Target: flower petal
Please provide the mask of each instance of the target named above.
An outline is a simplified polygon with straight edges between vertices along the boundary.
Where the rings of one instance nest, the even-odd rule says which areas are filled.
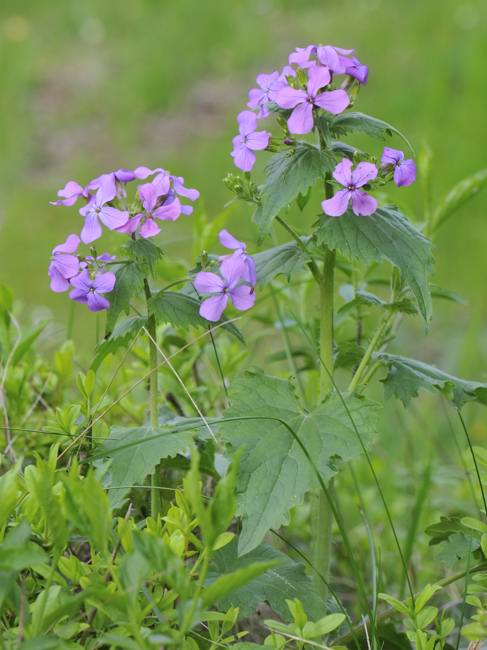
[[[108,309],[110,307],[110,303],[107,299],[95,292],[90,292],[87,296],[87,303],[88,307],[92,312],[96,312]]]
[[[81,239],[75,234],[70,234],[67,238],[64,243],[60,244],[53,249],[53,253],[74,253],[79,245]]]
[[[144,222],[140,229],[140,236],[145,239],[153,237],[160,233],[160,228],[154,219],[148,217]]]
[[[282,108],[287,109],[291,109],[295,107],[299,104],[307,100],[307,94],[304,90],[300,90],[293,88],[289,86],[284,86],[283,88],[276,92],[274,97],[276,104]]]
[[[296,105],[287,123],[290,133],[297,134],[304,134],[308,133],[312,130],[314,125],[313,116],[313,109],[311,103],[306,102]]]
[[[199,314],[208,321],[215,322],[219,321],[223,312],[227,305],[228,301],[228,294],[219,294],[204,300],[201,304],[199,310]]]
[[[244,136],[249,134],[255,131],[257,123],[257,118],[256,114],[250,111],[246,111],[246,110],[239,113],[237,117],[237,121],[239,126],[239,130],[240,134]]]
[[[411,185],[416,179],[416,164],[413,159],[405,160],[396,166],[394,173],[394,182],[398,187],[407,186]]]
[[[173,200],[168,203],[164,204],[156,209],[153,213],[154,217],[161,220],[165,220],[174,221],[178,219],[182,211],[180,202],[178,198],[174,198]]]
[[[345,71],[345,67],[341,61],[338,53],[336,49],[332,46],[327,45],[325,46],[321,46],[317,48],[317,58],[319,62],[323,65],[327,66],[333,73],[338,74],[343,74]]]
[[[331,198],[323,201],[321,205],[324,212],[326,214],[333,217],[338,217],[342,215],[347,211],[349,203],[351,193],[347,190],[340,190]]]
[[[99,214],[99,218],[106,227],[111,230],[114,230],[126,224],[129,219],[130,215],[128,211],[122,211],[112,207],[108,206],[103,206]]]
[[[335,168],[333,172],[333,176],[335,180],[345,187],[351,184],[352,180],[352,162],[347,158],[343,158],[339,164]]]
[[[91,286],[91,280],[88,271],[85,269],[77,276],[71,279],[71,285],[76,288],[86,293],[90,290]]]
[[[356,187],[360,187],[364,185],[377,177],[378,171],[376,165],[371,163],[365,162],[360,162],[352,173],[352,184]]]
[[[184,185],[184,177],[176,177],[172,176],[174,191],[180,196],[187,198],[192,201],[196,200],[200,197],[200,193],[197,189],[191,188],[186,188]]]
[[[69,294],[69,298],[73,300],[84,304],[87,303],[88,296],[88,292],[81,289],[75,288]]]
[[[342,112],[346,109],[350,102],[349,98],[345,90],[339,89],[321,93],[314,100],[314,104],[332,114],[338,114]]]
[[[114,273],[110,272],[105,272],[97,275],[94,279],[92,283],[95,290],[100,293],[107,293],[113,290],[116,281],[116,277]]]
[[[307,85],[308,93],[313,97],[315,97],[320,89],[326,86],[330,83],[331,77],[330,73],[327,67],[317,66],[312,67],[309,71],[308,76],[308,81]]]
[[[225,257],[220,264],[220,273],[226,281],[226,286],[231,289],[242,279],[246,271],[245,263],[240,251],[237,251],[233,254]]]
[[[91,208],[85,215],[85,220],[83,228],[80,234],[83,243],[88,244],[98,239],[102,236],[102,229],[98,219],[98,215]]]
[[[243,171],[251,171],[256,161],[256,157],[254,153],[248,148],[243,144],[235,147],[231,154],[234,160],[234,164]]]
[[[252,307],[255,303],[256,298],[255,293],[252,287],[245,285],[240,285],[233,289],[230,294],[234,306],[238,311],[243,311],[247,310]]]
[[[352,194],[352,209],[354,213],[358,216],[369,216],[373,214],[377,209],[378,203],[376,199],[365,192],[361,190],[355,190]]]
[[[255,150],[263,150],[267,148],[271,135],[269,132],[263,131],[257,131],[248,135],[246,139],[246,145],[248,149]]]
[[[138,194],[141,201],[143,207],[147,212],[151,212],[155,206],[159,196],[157,187],[154,182],[150,182],[139,185],[138,190]]]
[[[196,289],[199,293],[218,293],[222,291],[224,287],[224,282],[222,278],[218,275],[211,272],[202,271],[197,273],[194,279],[194,285]]]
[[[392,148],[384,147],[381,159],[381,163],[383,167],[394,166],[399,163],[404,159],[404,154],[401,150],[397,150]]]
[[[218,237],[220,244],[224,247],[231,250],[239,250],[237,249],[245,250],[246,246],[244,243],[238,240],[225,229],[224,229],[219,232]]]
[[[55,255],[52,263],[56,269],[59,274],[66,279],[72,278],[79,273],[80,263],[77,257],[73,255],[61,253]]]
[[[50,287],[52,291],[58,293],[66,291],[70,285],[68,281],[57,269],[53,263],[49,267],[48,274],[50,278]]]
[[[256,266],[253,257],[249,255],[245,255],[244,262],[245,260],[245,272],[243,276],[243,279],[248,282],[254,287],[257,281],[256,274]]]

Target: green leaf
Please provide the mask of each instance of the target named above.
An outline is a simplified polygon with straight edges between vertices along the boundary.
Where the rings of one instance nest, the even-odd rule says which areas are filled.
[[[318,239],[330,248],[339,250],[345,257],[358,260],[366,264],[386,259],[399,268],[405,281],[409,286],[417,301],[421,313],[427,322],[431,317],[431,298],[428,279],[431,271],[433,262],[431,250],[431,242],[408,221],[397,209],[390,207],[381,207],[371,217],[358,217],[350,211],[339,218],[322,217],[318,227]]]
[[[117,323],[112,333],[102,342],[97,345],[95,357],[91,365],[91,369],[95,371],[98,369],[102,362],[108,355],[113,354],[122,348],[127,347],[144,326],[147,320],[140,317],[130,317],[121,322]]]
[[[129,256],[135,261],[146,266],[149,273],[153,273],[156,264],[162,256],[163,254],[161,249],[149,239],[138,238],[134,240],[130,239],[125,247]]]
[[[330,122],[329,127],[332,134],[340,136],[352,132],[360,132],[375,138],[383,139],[387,136],[398,135],[407,145],[412,152],[414,151],[408,139],[398,129],[384,121],[374,117],[358,112],[345,112],[334,117]]]
[[[200,301],[193,297],[184,293],[165,291],[163,290],[153,295],[149,302],[149,309],[159,322],[169,323],[175,327],[188,327],[192,326],[208,328],[211,324],[199,315]],[[236,336],[240,341],[244,341],[242,335],[238,328],[232,323],[226,323],[223,318],[221,322],[225,323],[221,328]]]
[[[277,275],[282,274],[290,278],[291,274],[302,269],[308,257],[301,247],[297,245],[297,242],[288,242],[288,243],[262,251],[253,256],[256,264],[257,279],[259,284],[266,284],[273,280]]]
[[[262,201],[255,213],[254,220],[258,226],[261,236],[269,232],[273,220],[282,209],[286,207],[301,194],[305,193],[316,181],[324,177],[325,173],[335,167],[334,157],[329,153],[320,151],[317,147],[300,141],[295,148],[275,154],[266,168],[266,179],[262,191]]]
[[[437,230],[442,225],[458,210],[466,203],[478,194],[484,188],[487,183],[487,169],[484,169],[461,181],[453,187],[440,204],[434,213],[433,218],[433,231]]]
[[[362,450],[346,410],[337,394],[332,394],[326,401],[311,412],[303,412],[289,383],[280,379],[258,374],[247,373],[233,384],[230,396],[231,405],[225,414],[226,418],[240,418],[218,425],[222,435],[234,449],[245,448],[239,463],[238,511],[244,521],[239,543],[239,553],[247,553],[256,547],[270,528],[276,528],[286,522],[289,509],[303,502],[304,494],[317,486],[317,479],[309,460],[294,436],[299,437],[325,481],[337,473],[337,460],[347,461],[359,456]],[[346,396],[347,405],[366,446],[372,442],[379,405],[356,397]],[[293,435],[283,422],[293,430]]]
[[[121,266],[115,271],[116,281],[113,291],[106,295],[111,304],[107,314],[107,318],[106,329],[108,333],[112,332],[118,319],[122,312],[129,312],[130,302],[134,296],[138,297],[143,294],[144,288],[143,282],[144,276],[142,270],[138,264],[134,263],[129,263]]]
[[[227,573],[234,569],[244,567],[259,561],[263,562],[278,561],[278,565],[274,568],[267,571],[244,586],[219,601],[220,608],[224,610],[232,606],[239,608],[239,618],[243,619],[253,614],[262,602],[267,602],[274,611],[284,620],[290,620],[290,614],[285,599],[298,598],[302,603],[306,612],[310,618],[319,619],[325,612],[326,608],[313,580],[306,573],[303,565],[295,561],[287,555],[267,544],[262,544],[244,556],[238,557],[236,539],[214,555],[211,575],[219,575]]]
[[[239,589],[260,575],[275,567],[279,563],[273,560],[266,562],[256,562],[237,569],[228,574],[222,575],[215,579],[204,591],[202,599],[204,607],[209,607],[218,601]]]
[[[435,284],[430,284],[430,288],[432,297],[435,298],[447,300],[455,303],[464,305],[466,302],[464,298],[459,294],[451,290],[443,288]]]
[[[309,621],[305,623],[303,630],[303,636],[307,639],[312,639],[324,636],[336,629],[343,623],[346,617],[343,613],[333,613],[322,618],[316,622]]]
[[[123,503],[132,485],[140,485],[148,475],[152,474],[161,459],[174,456],[187,450],[192,439],[192,431],[179,431],[162,427],[155,431],[147,426],[134,428],[114,427],[104,445],[105,454],[111,461],[109,472],[111,477],[110,490],[110,501],[113,508],[120,507]]]
[[[11,362],[13,366],[19,363],[21,360],[27,353],[45,328],[47,323],[43,322],[38,326],[30,333],[26,336],[22,338],[18,345],[16,346],[12,356]]]
[[[460,409],[467,401],[475,401],[481,404],[487,405],[487,383],[464,380],[444,372],[430,365],[417,360],[395,355],[381,353],[376,356],[388,369],[388,374],[384,382],[386,398],[392,396],[399,398],[406,407],[413,397],[417,397],[420,389],[424,389],[433,392],[438,391],[447,399],[451,401]]]

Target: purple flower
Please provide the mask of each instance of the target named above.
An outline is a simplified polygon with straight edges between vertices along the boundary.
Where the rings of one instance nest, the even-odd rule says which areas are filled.
[[[356,169],[352,171],[352,162],[348,159],[344,158],[336,167],[333,173],[333,178],[346,188],[343,190],[339,190],[333,197],[322,202],[323,211],[329,216],[336,217],[343,215],[347,210],[351,200],[353,212],[358,216],[368,216],[374,213],[378,206],[377,200],[364,191],[359,189],[370,181],[376,178],[378,171],[376,166],[372,163],[362,162],[357,165]]]
[[[255,295],[253,287],[241,283],[245,270],[242,260],[231,255],[220,264],[220,275],[204,271],[197,274],[194,281],[194,285],[197,291],[204,294],[213,294],[201,303],[199,311],[200,315],[208,321],[215,322],[219,320],[230,299],[237,310],[244,311],[252,307],[255,303]]]
[[[386,147],[384,147],[381,162],[383,168],[387,171],[394,169],[393,179],[394,177],[394,182],[398,187],[411,185],[416,179],[416,165],[414,160],[410,159],[405,160],[405,154],[401,151]]]
[[[192,201],[199,199],[200,195],[199,191],[193,188],[186,188],[184,185],[184,177],[170,176],[174,191],[177,195],[188,199]],[[188,205],[181,204],[181,212],[186,215],[190,215],[193,211],[193,207]]]
[[[59,206],[59,205],[70,206],[74,205],[80,196],[84,197],[85,199],[89,198],[88,188],[83,188],[80,184],[75,181],[68,181],[64,187],[57,192],[57,195],[62,198],[57,200],[49,203],[52,205]]]
[[[294,52],[290,54],[288,60],[290,65],[294,64],[303,69],[305,69],[314,65],[314,61],[311,61],[311,57],[316,54],[316,45],[308,45],[307,47],[301,48],[296,48]]]
[[[242,279],[250,283],[251,286],[255,286],[256,282],[256,269],[254,259],[246,251],[246,244],[238,240],[234,237],[225,229],[220,231],[218,237],[222,246],[231,250],[236,251],[231,255],[221,256],[219,261],[223,261],[232,257],[239,259],[244,263],[244,269]]]
[[[321,108],[333,114],[340,114],[349,105],[349,98],[346,92],[342,89],[324,92],[318,92],[330,83],[331,77],[329,70],[325,67],[315,66],[309,69],[307,90],[297,89],[287,86],[276,93],[275,101],[283,109],[293,109],[288,121],[289,132],[296,134],[305,134],[311,131],[314,125],[313,112],[314,107]]]
[[[102,229],[100,221],[110,230],[115,230],[126,224],[129,218],[129,212],[119,210],[106,204],[114,199],[116,190],[114,185],[108,175],[100,181],[98,189],[87,205],[80,209],[80,214],[86,219],[81,234],[81,240],[85,243],[90,243],[101,237],[102,233]]]
[[[111,272],[106,272],[98,274],[91,278],[89,272],[85,269],[77,276],[71,279],[71,283],[74,288],[69,295],[71,299],[87,305],[91,312],[95,312],[108,309],[110,305],[109,301],[101,295],[113,290],[115,284],[116,278],[115,274]]]
[[[138,230],[141,238],[149,238],[155,236],[160,233],[160,228],[156,220],[169,220],[174,221],[181,215],[182,211],[180,201],[175,195],[169,196],[170,190],[170,177],[165,172],[158,175],[153,181],[143,184],[138,187],[138,193],[144,212],[138,213],[119,229],[119,231],[131,234]]]
[[[310,45],[304,48],[298,48],[289,56],[289,63],[294,64],[303,69],[311,68],[316,65],[316,61],[311,57],[316,57],[318,62],[329,69],[332,74],[345,74],[353,77],[363,84],[367,83],[368,75],[368,67],[364,65],[354,56],[354,49],[346,49],[328,45],[320,46]]]
[[[69,235],[64,243],[57,246],[53,249],[51,260],[48,271],[48,274],[51,279],[50,284],[51,290],[55,292],[65,292],[70,286],[69,280],[78,274],[80,267],[80,263],[78,258],[75,254],[80,241],[79,237],[74,234]]]
[[[344,73],[356,79],[361,84],[365,85],[368,80],[368,75],[369,71],[367,66],[361,63],[358,58],[352,57],[349,62],[346,66]]]
[[[254,151],[264,149],[268,146],[271,134],[265,131],[256,131],[257,121],[257,116],[250,111],[242,111],[238,116],[237,120],[239,125],[239,130],[240,134],[233,138],[233,150],[231,154],[237,167],[244,171],[250,171],[255,163],[256,159]]]
[[[247,106],[253,109],[259,109],[257,116],[260,118],[264,118],[269,115],[269,111],[267,105],[274,100],[274,96],[275,92],[281,89],[285,85],[285,81],[277,71],[270,74],[259,74],[256,79],[257,84],[260,88],[251,89],[249,92],[249,101]]]

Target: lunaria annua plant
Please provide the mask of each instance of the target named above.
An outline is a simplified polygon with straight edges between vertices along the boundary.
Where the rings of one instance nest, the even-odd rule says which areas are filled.
[[[183,179],[158,168],[121,169],[101,176],[84,186],[71,181],[60,191],[55,205],[71,206],[80,201],[84,226],[53,249],[49,271],[53,292],[69,291],[69,296],[94,311],[107,310],[106,338],[98,347],[93,367],[97,369],[107,355],[129,346],[142,331],[148,340],[150,373],[149,426],[124,430],[123,442],[136,448],[150,442],[150,453],[134,466],[119,452],[120,433],[114,428],[98,457],[106,460],[114,508],[125,504],[131,489],[152,475],[151,508],[156,521],[162,510],[159,488],[172,489],[173,474],[167,474],[160,463],[174,454],[185,467],[189,434],[205,452],[212,479],[224,475],[229,457],[237,467],[237,513],[240,519],[234,558],[252,552],[252,562],[268,557],[263,541],[268,533],[286,525],[294,507],[310,501],[311,561],[317,582],[298,594],[305,604],[318,595],[318,605],[323,609],[330,579],[332,525],[335,521],[356,580],[360,611],[368,613],[372,637],[377,640],[373,608],[335,499],[341,484],[334,479],[345,464],[364,455],[376,484],[396,545],[413,604],[414,594],[405,556],[367,451],[376,439],[380,404],[364,396],[369,385],[380,375],[387,397],[397,397],[406,405],[423,389],[439,392],[459,410],[469,401],[487,402],[487,384],[464,381],[424,363],[387,351],[406,317],[419,315],[427,325],[432,316],[432,296],[453,297],[448,291],[432,287],[430,280],[433,264],[431,239],[460,204],[474,193],[475,183],[464,182],[433,210],[429,206],[421,217],[411,220],[386,198],[387,187],[407,188],[416,180],[416,165],[410,142],[391,124],[354,110],[360,92],[368,80],[369,70],[352,51],[324,44],[295,49],[282,70],[258,75],[247,104],[237,119],[239,133],[233,140],[232,161],[243,174],[228,174],[225,186],[251,208],[261,250],[251,257],[245,244],[219,225],[220,255],[203,252],[190,272],[158,291],[152,285],[158,278],[162,251],[154,241],[163,223],[191,213],[199,192],[185,187]],[[182,383],[199,421],[178,412],[178,418],[159,412],[158,368],[161,360],[173,370],[160,344],[167,327],[200,327],[211,339],[226,393],[220,405],[212,402],[204,414]],[[254,322],[283,334],[283,357],[289,364],[288,380],[253,370],[227,380],[221,366],[212,332],[242,337],[235,324],[222,316],[232,306],[246,319],[267,311]],[[394,136],[405,150],[381,145],[365,152],[342,138],[358,133],[382,140]],[[126,239],[116,257],[96,249],[104,227]],[[215,547],[209,546],[199,572],[200,596]],[[261,309],[245,314],[256,302],[256,294],[274,298],[275,317],[263,299]],[[259,180],[251,176],[258,156],[271,155]],[[192,474],[185,486],[195,498],[201,488]],[[201,529],[211,526],[201,506]],[[278,233],[285,233],[291,240],[278,245]],[[419,168],[428,173],[425,154]],[[234,513],[230,508],[224,517],[229,524]],[[239,586],[250,579],[239,574]],[[285,219],[288,213],[299,230]],[[224,225],[225,214],[216,221]],[[273,246],[264,247],[272,236]],[[139,183],[132,195],[130,186]]]

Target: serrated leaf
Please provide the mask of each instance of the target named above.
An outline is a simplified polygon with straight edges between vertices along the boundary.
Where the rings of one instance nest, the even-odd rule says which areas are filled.
[[[176,327],[189,327],[191,326],[209,328],[213,324],[201,317],[199,313],[200,301],[186,293],[166,291],[163,290],[153,295],[149,302],[149,310],[156,318],[158,322],[168,323]],[[231,333],[243,342],[242,334],[233,323],[225,323],[225,319],[221,319],[225,324],[221,327]]]
[[[131,238],[125,246],[128,254],[133,260],[146,266],[149,273],[153,273],[156,264],[163,254],[161,249],[153,242],[149,239],[139,238],[134,240]]]
[[[335,164],[335,159],[330,153],[321,151],[316,147],[307,143],[301,142],[293,149],[275,154],[266,168],[266,179],[262,191],[262,201],[254,216],[254,220],[259,228],[261,235],[268,234],[273,220],[283,208],[287,206],[301,194],[305,193],[318,179],[323,178],[326,172],[334,168]]]
[[[243,567],[258,561],[278,561],[278,565],[274,568],[267,571],[227,597],[222,599],[218,603],[221,609],[225,610],[232,606],[239,608],[239,618],[243,619],[254,613],[262,602],[267,602],[274,611],[284,620],[290,620],[290,615],[286,600],[292,598],[298,598],[302,603],[306,612],[311,619],[317,619],[324,615],[326,608],[313,580],[306,574],[304,566],[287,555],[267,544],[262,544],[244,556],[238,558],[237,549],[237,539],[215,554],[211,570],[211,575],[217,575],[224,574],[236,568]]]
[[[403,214],[393,207],[382,207],[369,217],[358,217],[350,211],[338,218],[321,217],[318,227],[318,239],[330,248],[338,250],[349,259],[355,259],[367,264],[386,259],[397,267],[416,298],[421,313],[427,322],[431,317],[431,297],[429,289],[429,277],[433,263],[430,240],[412,225]]]
[[[108,338],[97,345],[95,353],[95,357],[90,367],[96,372],[102,362],[109,354],[113,354],[119,350],[127,346],[141,330],[146,323],[146,319],[139,317],[131,317],[121,322],[117,323],[113,331]]]
[[[301,503],[307,491],[316,487],[317,480],[308,458],[294,436],[281,421],[287,424],[305,447],[325,481],[337,472],[337,460],[348,461],[359,456],[362,450],[348,415],[338,395],[333,394],[322,404],[311,412],[303,412],[289,383],[283,380],[263,375],[247,373],[233,384],[230,396],[231,405],[225,414],[226,418],[243,418],[222,423],[219,428],[223,436],[234,449],[245,448],[239,463],[238,511],[242,518],[242,533],[239,540],[239,554],[248,553],[260,543],[268,530],[279,526],[286,522],[289,509]],[[379,405],[356,397],[347,396],[347,404],[365,445],[372,444]]]
[[[386,136],[398,135],[407,145],[413,153],[413,148],[406,136],[395,127],[382,120],[365,114],[360,112],[345,112],[336,116],[330,120],[329,128],[332,134],[340,136],[352,132],[359,132],[376,138],[385,139]]]
[[[448,193],[444,199],[440,203],[433,216],[433,230],[437,230],[442,225],[459,209],[466,203],[480,192],[484,188],[487,183],[487,169],[484,169],[457,183]]]
[[[464,380],[442,371],[431,365],[410,358],[384,353],[376,355],[378,359],[384,363],[388,369],[388,374],[384,382],[386,398],[392,396],[399,398],[406,407],[413,397],[417,397],[420,389],[424,389],[433,392],[439,391],[446,399],[451,401],[460,409],[467,401],[474,401],[487,406],[487,383]]]
[[[285,275],[289,278],[293,272],[301,270],[308,258],[306,254],[296,242],[290,242],[258,253],[253,256],[256,264],[257,279],[259,284],[265,284],[271,281],[279,274]]]
[[[140,267],[135,263],[129,263],[121,266],[115,271],[116,281],[113,291],[106,295],[111,304],[107,314],[106,330],[108,334],[112,332],[122,312],[128,312],[130,306],[130,302],[134,296],[138,296],[143,295],[144,286],[143,284],[144,276]]]
[[[110,501],[113,508],[119,508],[123,503],[132,485],[140,485],[148,475],[152,474],[161,459],[174,456],[187,450],[192,439],[192,431],[179,431],[162,427],[155,431],[150,427],[145,426],[135,428],[113,427],[104,445],[104,455],[111,460],[109,472],[111,477],[110,488]]]

